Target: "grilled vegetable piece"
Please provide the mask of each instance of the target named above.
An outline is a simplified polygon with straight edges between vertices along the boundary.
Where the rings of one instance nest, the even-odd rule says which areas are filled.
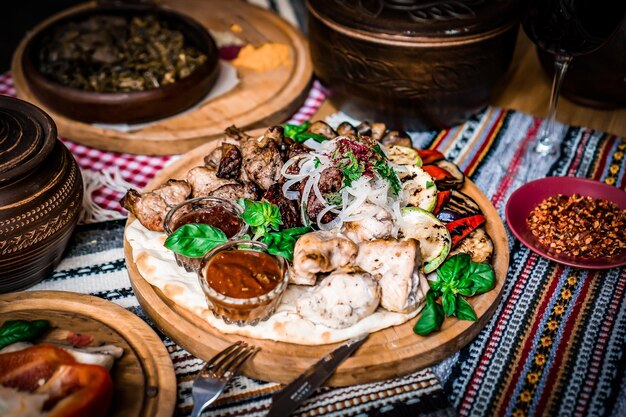
[[[483,213],[477,203],[471,198],[462,192],[455,190],[451,190],[450,199],[440,210],[437,214],[438,219],[444,222],[451,222],[466,217]]]
[[[484,227],[479,227],[473,231],[464,239],[450,252],[450,257],[458,253],[466,253],[470,256],[472,261],[477,263],[490,262],[493,254],[494,248],[493,242],[486,232]]]
[[[336,130],[338,135],[353,138],[353,139],[357,137],[357,131],[355,127],[351,124],[348,122],[344,121],[338,126]]]
[[[371,124],[371,138],[375,141],[381,141],[386,131],[386,125],[383,123],[375,123]]]
[[[408,147],[412,147],[412,141],[410,137],[406,132],[402,131],[397,131],[389,131],[385,133],[381,140],[381,143],[387,146],[392,145],[398,145]]]
[[[464,174],[457,165],[452,162],[445,160],[441,160],[436,162],[435,161],[435,165],[446,170],[447,172],[451,174],[454,179],[448,179],[444,180],[442,184],[437,184],[440,189],[460,189],[463,185],[465,178]]]
[[[436,150],[426,149],[419,149],[418,152],[422,160],[424,165],[428,165],[432,164],[437,161],[445,159],[445,156],[440,152]]]
[[[372,129],[371,124],[367,121],[362,121],[356,128],[358,137],[371,137],[372,135]]]
[[[486,221],[485,217],[481,214],[462,218],[452,222],[446,224],[445,226],[450,233],[452,241],[452,247],[456,247],[457,244],[474,230],[481,225]]]
[[[397,165],[407,165],[416,166],[420,167],[422,163],[421,159],[418,153],[414,148],[398,145],[391,145],[387,147],[388,153],[388,157],[391,162]]]
[[[435,207],[433,211],[433,214],[438,214],[443,206],[450,200],[451,194],[451,190],[446,190],[442,191],[438,191],[437,195],[437,199]]]
[[[317,134],[323,136],[328,139],[333,139],[337,136],[337,132],[329,125],[325,122],[319,120],[314,122],[308,127],[307,131],[310,133]]]
[[[430,212],[434,209],[436,202],[437,188],[433,179],[430,175],[419,167],[418,166],[405,166],[407,171],[399,174],[401,182],[405,183],[409,182],[411,183],[405,185],[405,189],[409,192],[409,206],[418,207]]]
[[[420,242],[420,251],[422,258],[424,273],[430,273],[440,266],[446,258],[451,248],[451,237],[449,232],[445,225],[429,212],[416,207],[405,207],[402,211],[402,224],[400,231],[405,238],[413,238]]]

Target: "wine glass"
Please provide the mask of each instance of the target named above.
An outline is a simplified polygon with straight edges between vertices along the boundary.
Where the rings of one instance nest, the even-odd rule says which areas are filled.
[[[526,151],[523,163],[522,183],[545,175],[554,161],[558,158],[560,145],[555,129],[555,119],[558,99],[563,79],[571,62],[574,57],[591,53],[605,44],[617,30],[626,12],[626,0],[525,0],[522,18],[522,25],[527,35],[538,47],[555,56],[555,71],[551,91],[547,117],[534,142]]]

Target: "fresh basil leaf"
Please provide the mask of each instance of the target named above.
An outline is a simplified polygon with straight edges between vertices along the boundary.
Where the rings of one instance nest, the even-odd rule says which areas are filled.
[[[297,239],[302,235],[313,230],[309,227],[296,227],[277,232],[272,232],[268,233],[261,238],[261,241],[268,246],[268,252],[277,255],[281,256],[291,261],[293,258],[293,250]]]
[[[0,349],[1,349],[13,343],[24,341],[32,341],[43,333],[49,326],[48,321],[44,320],[24,321],[26,320],[8,320],[0,328]]]
[[[437,270],[437,276],[445,282],[448,283],[455,283],[461,280],[467,273],[471,260],[469,255],[464,253],[460,253],[451,257],[442,264]]]
[[[310,125],[310,122],[306,121],[298,125],[296,124],[282,124],[284,136],[287,137],[294,139],[297,134],[298,136],[298,134],[306,131]]]
[[[413,329],[416,334],[425,336],[434,331],[439,330],[444,320],[444,312],[442,306],[436,302],[436,297],[432,291],[429,291],[426,296],[426,301],[425,306],[421,314],[420,318],[415,325]]]
[[[474,285],[474,281],[467,275],[461,279],[456,285],[456,288],[458,292],[465,296],[472,296],[475,294]]]
[[[469,303],[462,297],[458,297],[456,307],[455,316],[462,320],[475,321],[478,319],[473,309]]]
[[[429,285],[432,290],[437,291],[441,291],[443,287],[443,281],[439,280],[428,280]]]
[[[444,290],[442,296],[442,301],[444,313],[448,316],[452,316],[456,309],[456,305],[457,295],[453,292],[449,290]]]
[[[487,292],[494,288],[495,284],[495,273],[492,267],[486,263],[479,263],[471,262],[468,271],[467,277],[473,281],[472,289],[476,295]]]
[[[210,225],[204,224],[198,224],[190,223],[182,226],[172,233],[165,241],[164,246],[178,254],[189,257],[201,257],[216,246],[226,242],[228,240],[223,231]]]
[[[252,201],[254,200],[239,198],[238,203],[245,208],[241,216],[241,217],[253,230],[254,235],[258,237],[265,235],[270,230],[278,230],[282,222],[279,208],[277,206],[266,201]]]

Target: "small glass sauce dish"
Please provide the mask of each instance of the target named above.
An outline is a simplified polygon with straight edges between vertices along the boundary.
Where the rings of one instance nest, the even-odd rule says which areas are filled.
[[[226,243],[215,248],[205,255],[198,271],[199,280],[206,297],[209,307],[215,315],[229,324],[246,325],[255,325],[263,320],[267,320],[275,311],[287,287],[288,281],[288,265],[284,258],[269,253],[265,244],[260,242],[243,240]]]
[[[222,230],[229,240],[235,240],[239,239],[247,232],[248,226],[240,216],[243,212],[240,206],[228,200],[216,197],[200,197],[187,200],[172,208],[165,217],[164,224],[165,231],[168,236],[185,224],[207,224]],[[187,272],[196,272],[200,266],[202,257],[189,257],[176,253],[174,254],[178,265],[184,267]]]

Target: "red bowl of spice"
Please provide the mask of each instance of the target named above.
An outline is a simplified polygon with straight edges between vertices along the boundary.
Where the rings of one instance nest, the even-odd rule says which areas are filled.
[[[514,192],[509,198],[506,208],[506,221],[513,234],[525,245],[537,254],[565,265],[591,269],[604,269],[626,265],[625,235],[624,220],[626,216],[626,193],[620,189],[594,180],[574,177],[549,177],[527,183]]]
[[[168,236],[185,224],[207,224],[221,230],[229,240],[236,240],[241,239],[248,229],[247,225],[240,217],[243,211],[240,206],[235,203],[228,200],[216,197],[200,197],[184,201],[171,209],[166,216],[164,222],[164,229]],[[197,271],[201,264],[202,257],[188,257],[175,252],[175,257],[178,265],[184,267],[187,272],[193,272]]]
[[[262,242],[241,240],[226,243],[215,248],[205,255],[198,273],[201,286],[205,294],[209,307],[215,315],[229,324],[246,325],[256,325],[261,321],[269,318],[275,311],[287,287],[288,281],[288,266],[284,258],[269,253],[266,245]]]

